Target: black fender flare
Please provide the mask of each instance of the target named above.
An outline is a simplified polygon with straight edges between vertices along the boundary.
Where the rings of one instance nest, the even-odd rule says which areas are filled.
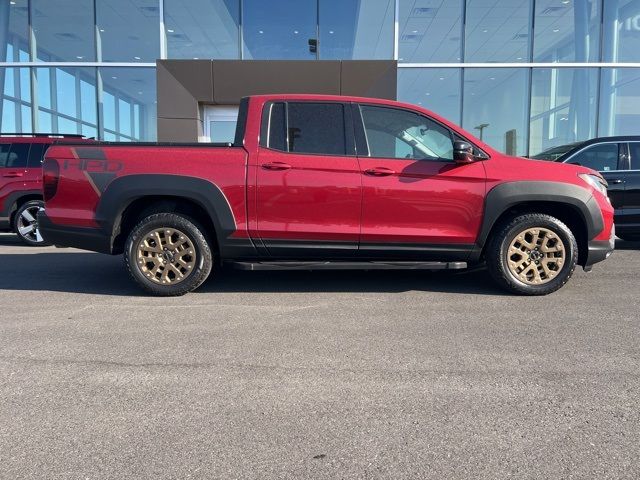
[[[511,208],[519,204],[530,202],[541,202],[553,204],[562,204],[570,206],[580,213],[586,226],[588,239],[591,240],[604,229],[604,221],[599,206],[590,191],[573,184],[548,181],[516,181],[499,184],[492,189],[486,194],[484,215],[477,241],[478,246],[482,248],[485,244],[492,229],[500,216]]]
[[[4,206],[2,211],[0,211],[0,218],[6,218],[9,223],[18,208],[17,206],[21,198],[29,196],[37,196],[41,201],[43,198],[43,194],[42,190],[21,190],[10,193],[5,199]]]
[[[207,212],[215,228],[218,244],[222,245],[225,239],[236,230],[236,223],[230,206],[223,192],[214,184],[201,178],[186,176],[166,174],[134,174],[114,179],[109,183],[100,198],[96,211],[96,220],[103,230],[111,236],[111,243],[119,232],[122,215],[126,208],[133,202],[138,199],[149,196],[170,197],[177,197],[195,202]]]

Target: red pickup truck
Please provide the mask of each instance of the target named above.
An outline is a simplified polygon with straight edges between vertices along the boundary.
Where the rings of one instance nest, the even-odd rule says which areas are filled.
[[[613,210],[606,194],[606,183],[598,172],[578,166],[515,158],[501,154],[457,126],[427,110],[412,105],[378,99],[309,95],[269,95],[248,97],[241,101],[235,142],[223,145],[201,144],[112,143],[57,145],[48,150],[43,168],[45,211],[39,214],[39,228],[46,242],[112,254],[124,253],[125,263],[134,280],[149,292],[159,295],[180,295],[199,287],[216,267],[227,263],[246,269],[394,268],[455,269],[485,262],[491,275],[502,287],[520,294],[539,295],[553,292],[566,283],[578,264],[586,269],[609,256],[614,247]]]

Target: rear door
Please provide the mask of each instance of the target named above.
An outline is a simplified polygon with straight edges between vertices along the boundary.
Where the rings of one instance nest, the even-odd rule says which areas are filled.
[[[476,239],[481,224],[486,185],[486,177],[483,161],[458,166],[453,160],[454,131],[426,116],[413,111],[383,106],[354,104],[355,129],[363,186],[362,228],[360,248],[362,256],[426,259],[444,259],[445,252],[460,256],[471,249]]]
[[[350,110],[341,102],[277,102],[265,104],[256,169],[256,213],[258,235],[272,257],[327,258],[351,257],[357,251],[360,228],[361,198],[361,181],[354,144]]]
[[[14,200],[14,194],[27,188],[25,183],[27,171],[28,156],[30,145],[29,143],[5,143],[0,145],[0,202],[3,202],[0,206],[0,217],[7,216]]]

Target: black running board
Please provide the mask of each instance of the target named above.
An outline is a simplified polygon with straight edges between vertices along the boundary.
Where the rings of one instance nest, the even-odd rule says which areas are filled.
[[[304,262],[284,261],[282,262],[228,262],[228,264],[234,268],[242,270],[354,270],[394,270],[398,269],[421,270],[457,270],[467,268],[467,262],[419,262],[397,261],[380,261],[376,262],[368,261],[355,262],[341,261],[332,262],[328,261],[308,261]]]

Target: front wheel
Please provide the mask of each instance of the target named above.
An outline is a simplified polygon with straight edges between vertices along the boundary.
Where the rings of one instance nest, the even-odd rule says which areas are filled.
[[[124,257],[126,266],[133,279],[146,291],[158,296],[179,296],[194,290],[206,280],[212,269],[213,260],[211,250],[203,230],[195,221],[185,216],[169,213],[157,213],[144,218],[131,232],[126,242]]]
[[[44,246],[48,245],[44,240],[40,233],[37,218],[39,210],[44,208],[44,202],[40,200],[31,200],[23,204],[16,212],[14,219],[14,231],[23,242],[31,246]]]
[[[500,286],[512,292],[525,295],[546,295],[559,289],[571,278],[577,264],[578,250],[576,239],[570,229],[561,221],[549,215],[532,213],[518,216],[505,223],[492,237],[487,247],[486,256],[488,269],[491,275]]]

